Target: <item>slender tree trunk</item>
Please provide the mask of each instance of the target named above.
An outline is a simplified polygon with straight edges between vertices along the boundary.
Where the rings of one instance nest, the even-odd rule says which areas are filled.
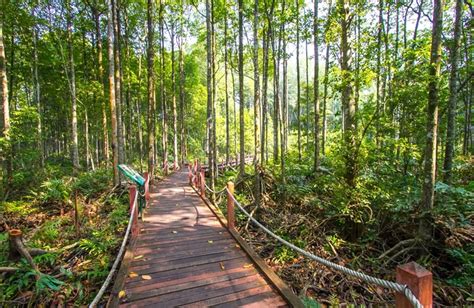
[[[447,130],[444,164],[444,180],[449,183],[451,179],[452,167],[454,156],[454,149],[456,138],[456,122],[455,124],[456,117],[458,93],[457,85],[458,63],[460,44],[461,31],[462,7],[463,5],[462,0],[456,0],[455,9],[454,34],[450,58],[451,68],[449,84],[450,93],[449,98],[448,107]]]
[[[105,99],[106,83],[104,77],[103,59],[102,52],[102,38],[100,26],[100,17],[99,12],[97,8],[97,2],[93,7],[93,12],[95,24],[96,32],[97,55],[98,73],[98,79],[102,86],[102,101],[101,105],[102,117],[103,144],[103,158],[108,166],[110,158],[109,149],[109,139],[107,119],[107,104]]]
[[[224,78],[225,88],[225,112],[226,116],[225,120],[226,132],[226,156],[225,160],[226,162],[226,166],[229,165],[230,159],[230,121],[229,104],[228,81],[228,69],[227,65],[228,61],[228,44],[227,39],[228,27],[227,10],[224,17],[224,74],[225,80]],[[225,0],[224,6],[226,11],[227,9],[227,1]]]
[[[320,142],[319,133],[320,129],[319,122],[320,113],[319,90],[319,59],[318,36],[319,32],[318,11],[318,1],[314,1],[313,31],[314,45],[314,78],[313,82],[314,92],[314,138],[315,147],[314,148],[314,172],[318,171],[320,164],[320,156],[319,158],[320,150]]]
[[[159,11],[160,17],[159,23],[160,31],[160,38],[161,46],[160,50],[161,56],[161,65],[160,88],[161,97],[162,117],[162,144],[163,150],[162,154],[163,170],[165,175],[169,174],[168,173],[168,121],[167,106],[165,88],[166,64],[165,50],[164,43],[164,9],[165,3],[161,0],[160,1],[160,7]]]
[[[34,91],[34,98],[37,108],[38,115],[37,132],[38,136],[37,137],[37,148],[39,152],[39,156],[40,167],[43,168],[44,166],[44,158],[45,160],[44,152],[43,137],[42,118],[41,93],[38,71],[38,48],[37,44],[38,40],[38,30],[36,24],[33,27],[33,33],[32,37],[33,41],[33,69]],[[35,10],[33,9],[32,15],[35,16]]]
[[[276,34],[275,31],[272,31],[272,52],[274,68],[273,86],[274,88],[274,103],[273,110],[274,108],[273,118],[273,122],[274,140],[273,144],[274,146],[273,151],[273,155],[274,163],[277,163],[279,159],[280,124],[279,117],[280,112],[279,89],[279,77],[280,55],[280,49],[281,35],[279,35],[278,44],[276,43],[275,38]]]
[[[112,138],[113,169],[114,171],[114,185],[120,185],[120,180],[118,168],[119,161],[117,125],[116,103],[115,92],[115,74],[114,51],[114,34],[113,11],[113,7],[112,0],[107,0],[108,8],[108,23],[107,46],[108,62],[109,70],[108,74],[109,86],[109,100],[111,116]]]
[[[431,238],[431,231],[432,229],[428,214],[432,210],[434,203],[434,186],[436,179],[436,158],[438,120],[439,94],[439,83],[441,63],[441,40],[443,20],[443,12],[444,0],[434,0],[432,36],[429,74],[430,78],[428,86],[427,126],[426,134],[426,143],[424,157],[424,170],[422,210],[426,213],[422,218],[420,224],[420,236],[424,238]]]
[[[296,62],[297,84],[297,137],[298,157],[300,161],[302,157],[301,134],[301,102],[300,73],[300,36],[299,5],[300,0],[295,0],[296,6]]]
[[[323,93],[323,103],[322,118],[323,116],[322,125],[322,132],[321,149],[321,153],[324,157],[325,153],[327,134],[327,104],[328,90],[329,74],[330,52],[330,45],[329,41],[326,41],[325,62],[324,84]]]
[[[4,19],[5,18],[3,10],[0,13],[0,64],[1,102],[3,110],[3,129],[2,134],[5,140],[4,155],[3,159],[4,167],[4,172],[3,176],[6,184],[5,187],[8,187],[12,180],[12,168],[13,170],[11,153],[10,134],[10,112],[8,94],[8,84],[6,68],[6,61],[4,41],[3,31]]]
[[[207,104],[207,113],[206,130],[207,140],[206,149],[208,157],[208,165],[210,169],[211,178],[213,175],[213,169],[214,165],[213,156],[212,143],[213,137],[212,135],[213,131],[212,126],[213,128],[213,95],[212,82],[213,78],[212,74],[213,62],[212,34],[211,23],[211,5],[210,0],[206,0],[206,27],[207,31],[206,38],[207,64],[206,66]]]
[[[117,132],[118,136],[118,144],[119,164],[124,163],[125,158],[124,155],[124,133],[123,129],[122,106],[122,87],[121,48],[121,34],[120,17],[119,0],[113,0],[113,11],[114,33],[114,50],[115,72],[115,89],[116,93],[115,97],[116,101]]]
[[[306,144],[306,151],[310,152],[309,151],[309,144],[310,116],[310,111],[309,82],[309,63],[308,46],[308,42],[309,41],[305,40],[305,64],[306,84],[305,93],[306,109],[306,122],[305,126]]]
[[[155,85],[154,60],[154,10],[155,12],[154,4],[154,0],[148,0],[147,5],[147,30],[148,34],[147,55],[147,71],[148,79],[147,83],[148,101],[148,117],[147,121],[148,139],[148,174],[152,177],[154,176],[155,156],[155,110],[156,106]]]
[[[357,174],[356,133],[357,135],[356,125],[355,103],[353,89],[353,73],[350,64],[350,56],[351,52],[350,45],[350,27],[349,0],[338,0],[338,7],[341,29],[341,64],[342,84],[341,101],[344,112],[344,130],[343,134],[345,146],[344,152],[345,164],[345,177],[347,184],[351,187],[355,187],[355,182]]]
[[[255,151],[254,155],[255,179],[255,201],[257,205],[260,203],[261,187],[261,180],[259,172],[260,166],[260,155],[261,151],[260,144],[260,112],[261,114],[260,105],[260,82],[258,54],[259,48],[258,34],[259,12],[258,10],[259,2],[258,0],[254,0],[254,9],[253,32],[254,39],[253,44],[253,54],[254,76],[254,141]]]
[[[175,56],[175,25],[172,21],[171,28],[171,49],[172,71],[172,94],[173,128],[173,146],[174,170],[177,170],[178,166],[178,127],[177,123],[178,119],[177,114],[176,91]]]
[[[239,36],[238,40],[239,44],[238,49],[238,60],[239,82],[239,103],[240,125],[240,167],[239,171],[242,178],[245,173],[245,132],[244,111],[245,107],[244,96],[244,78],[243,55],[243,12],[244,8],[243,0],[238,0],[238,20]]]
[[[74,54],[73,49],[72,19],[73,18],[72,13],[71,4],[68,0],[67,5],[67,23],[68,43],[69,59],[70,81],[71,109],[72,107],[71,120],[71,143],[72,161],[75,175],[77,174],[80,168],[79,160],[78,145],[77,110],[76,84],[75,79]]]
[[[186,138],[185,131],[186,133],[185,112],[186,112],[185,107],[185,91],[184,93],[185,88],[184,61],[183,47],[184,25],[183,15],[184,13],[184,0],[181,0],[180,15],[180,29],[179,60],[180,82],[179,88],[180,86],[180,93],[179,97],[180,101],[180,127],[181,133],[180,131],[181,159],[181,164],[184,164],[186,157]]]

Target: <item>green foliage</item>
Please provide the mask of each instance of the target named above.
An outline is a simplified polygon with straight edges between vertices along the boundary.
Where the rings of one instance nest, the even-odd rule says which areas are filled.
[[[471,287],[474,283],[474,244],[471,244],[464,248],[455,248],[446,250],[448,253],[456,262],[459,265],[455,271],[453,271],[451,277],[446,281],[450,284],[455,286],[467,288]]]
[[[43,182],[40,186],[41,190],[40,189],[39,193],[34,194],[38,201],[45,204],[52,204],[63,205],[67,204],[71,193],[71,189],[70,185],[66,183],[64,179],[53,179],[49,180]]]
[[[308,308],[318,308],[322,306],[318,303],[318,302],[313,299],[308,297],[304,297],[302,300],[305,307]]]
[[[72,186],[72,190],[76,190],[87,198],[94,198],[100,193],[106,190],[110,183],[111,175],[110,170],[104,169],[96,169],[98,170],[83,173],[77,178]]]

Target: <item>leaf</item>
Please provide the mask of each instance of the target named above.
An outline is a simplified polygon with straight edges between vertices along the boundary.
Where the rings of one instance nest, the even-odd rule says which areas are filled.
[[[237,244],[235,244],[235,247],[241,249],[241,247]]]
[[[172,232],[173,234],[177,234],[179,232],[174,230]]]
[[[134,272],[130,272],[129,275],[130,278],[133,278],[138,277],[138,274]]]
[[[253,267],[253,264],[248,263],[244,265],[243,268],[249,268]]]
[[[220,264],[221,270],[225,270],[225,266],[224,266],[223,262],[220,262]]]
[[[208,243],[211,244],[214,242],[212,240],[208,240]]]
[[[124,298],[126,296],[126,292],[123,290],[121,290],[118,295],[119,299]]]
[[[143,280],[150,280],[153,278],[151,276],[147,275],[143,275],[141,276]]]
[[[134,259],[137,260],[143,258],[143,255],[137,255],[139,256],[135,256]]]

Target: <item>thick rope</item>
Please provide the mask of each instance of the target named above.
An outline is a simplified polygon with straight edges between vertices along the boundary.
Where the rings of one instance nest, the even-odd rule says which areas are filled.
[[[212,190],[205,182],[205,187],[208,191],[217,195],[218,195],[226,191],[226,187],[225,187],[222,189],[218,191]]]
[[[134,203],[132,207],[131,213],[126,231],[119,251],[110,271],[106,279],[92,302],[90,303],[89,308],[93,308],[96,307],[103,295],[107,289],[116,271],[118,266],[121,261],[126,248],[126,244],[127,244],[131,229],[133,220],[135,215],[135,209],[137,205],[138,194],[138,190],[136,190],[135,198]]]
[[[413,306],[417,308],[424,308],[421,304],[408,287],[408,286],[370,276],[361,272],[350,269],[317,256],[298,247],[280,237],[268,229],[249,214],[234,197],[226,187],[227,192],[231,197],[239,209],[256,225],[268,234],[283,244],[290,248],[315,261],[345,274],[350,275],[370,283],[376,284],[395,291],[404,294]]]

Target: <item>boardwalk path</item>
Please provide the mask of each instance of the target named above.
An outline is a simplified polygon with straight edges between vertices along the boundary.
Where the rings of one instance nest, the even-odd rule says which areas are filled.
[[[288,306],[287,304],[260,272],[226,229],[221,225],[216,217],[187,183],[188,179],[186,172],[176,172],[152,189],[150,206],[145,214],[145,222],[141,224],[141,230],[133,250],[133,254],[128,271],[136,273],[137,277],[126,277],[125,282],[126,300],[120,305],[133,307],[214,306],[232,307],[239,306],[270,307]]]

